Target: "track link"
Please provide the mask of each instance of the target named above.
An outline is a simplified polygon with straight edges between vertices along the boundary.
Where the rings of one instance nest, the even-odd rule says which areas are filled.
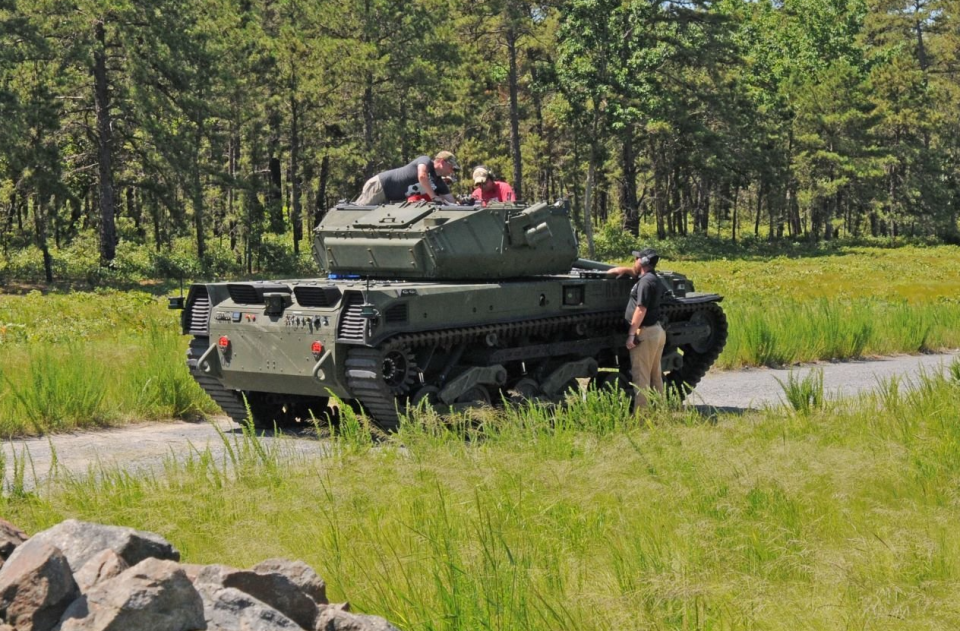
[[[383,381],[380,365],[383,355],[393,349],[408,348],[413,349],[428,345],[448,346],[481,340],[490,334],[507,337],[542,334],[547,334],[565,328],[583,324],[614,329],[622,324],[622,314],[619,310],[590,314],[581,314],[502,324],[460,328],[429,332],[404,334],[391,338],[374,348],[356,347],[349,351],[345,365],[348,387],[378,427],[385,431],[395,431],[399,426],[398,396],[405,394],[393,390]]]

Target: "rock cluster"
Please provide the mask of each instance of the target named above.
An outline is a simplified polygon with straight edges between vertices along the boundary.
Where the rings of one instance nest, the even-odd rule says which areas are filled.
[[[159,535],[127,528],[69,520],[31,537],[0,518],[0,631],[397,631],[384,618],[349,613],[347,604],[331,604],[327,601],[324,582],[306,563],[272,558],[246,570],[225,566],[180,564],[180,553]]]

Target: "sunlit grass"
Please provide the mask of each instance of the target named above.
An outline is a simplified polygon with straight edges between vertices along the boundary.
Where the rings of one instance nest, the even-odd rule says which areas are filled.
[[[283,443],[268,445],[249,432],[223,436],[228,451],[221,458],[201,449],[183,460],[169,459],[163,472],[151,475],[105,470],[96,478],[63,478],[41,487],[37,495],[7,494],[0,502],[1,513],[32,532],[70,516],[159,531],[181,549],[187,562],[248,566],[271,555],[302,558],[326,578],[332,598],[349,600],[359,610],[386,616],[405,629],[792,629],[801,628],[948,629],[960,624],[960,543],[953,533],[960,514],[960,383],[952,375],[958,368],[849,400],[798,409],[705,417],[667,405],[643,419],[633,419],[617,394],[589,393],[561,411],[540,406],[483,414],[472,422],[439,423],[435,417],[418,418],[388,442],[375,442],[356,426],[330,441],[327,456],[305,455]]]
[[[940,349],[960,347],[960,303],[945,300],[912,304],[903,301],[893,302],[869,299],[814,299],[803,301],[788,297],[783,297],[775,301],[750,301],[724,300],[723,305],[730,325],[727,345],[718,361],[719,367],[755,366],[759,365],[778,366],[817,360],[857,358],[862,356],[925,352]]]
[[[90,294],[0,296],[0,316],[6,320],[6,335],[0,339],[0,436],[39,434],[134,421],[185,418],[218,410],[188,374],[184,364],[185,340],[179,333],[175,313],[168,312],[156,298],[142,293],[99,292]]]
[[[905,300],[912,303],[934,301],[942,298],[955,299],[960,293],[960,247],[946,245],[942,246],[906,246],[894,248],[864,247],[843,247],[820,252],[802,252],[773,257],[747,256],[704,260],[696,252],[683,255],[677,259],[664,258],[659,266],[686,274],[693,279],[698,290],[716,292],[740,300],[750,297],[788,296],[799,299],[833,298],[844,299],[865,298],[898,301]]]

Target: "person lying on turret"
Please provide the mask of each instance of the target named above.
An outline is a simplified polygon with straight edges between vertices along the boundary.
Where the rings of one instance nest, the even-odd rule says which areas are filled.
[[[455,157],[450,151],[441,151],[432,160],[426,155],[420,156],[405,166],[385,171],[374,176],[365,183],[362,193],[354,203],[360,205],[376,205],[407,200],[410,197],[419,195],[429,200],[442,200],[451,204],[455,202],[449,188],[442,178],[451,176],[460,169]]]

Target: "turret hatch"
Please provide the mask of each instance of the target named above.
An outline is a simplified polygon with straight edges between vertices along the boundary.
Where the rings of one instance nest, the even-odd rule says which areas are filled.
[[[406,228],[432,212],[435,207],[419,205],[408,206],[396,205],[381,206],[360,216],[352,222],[352,227],[386,229]]]

